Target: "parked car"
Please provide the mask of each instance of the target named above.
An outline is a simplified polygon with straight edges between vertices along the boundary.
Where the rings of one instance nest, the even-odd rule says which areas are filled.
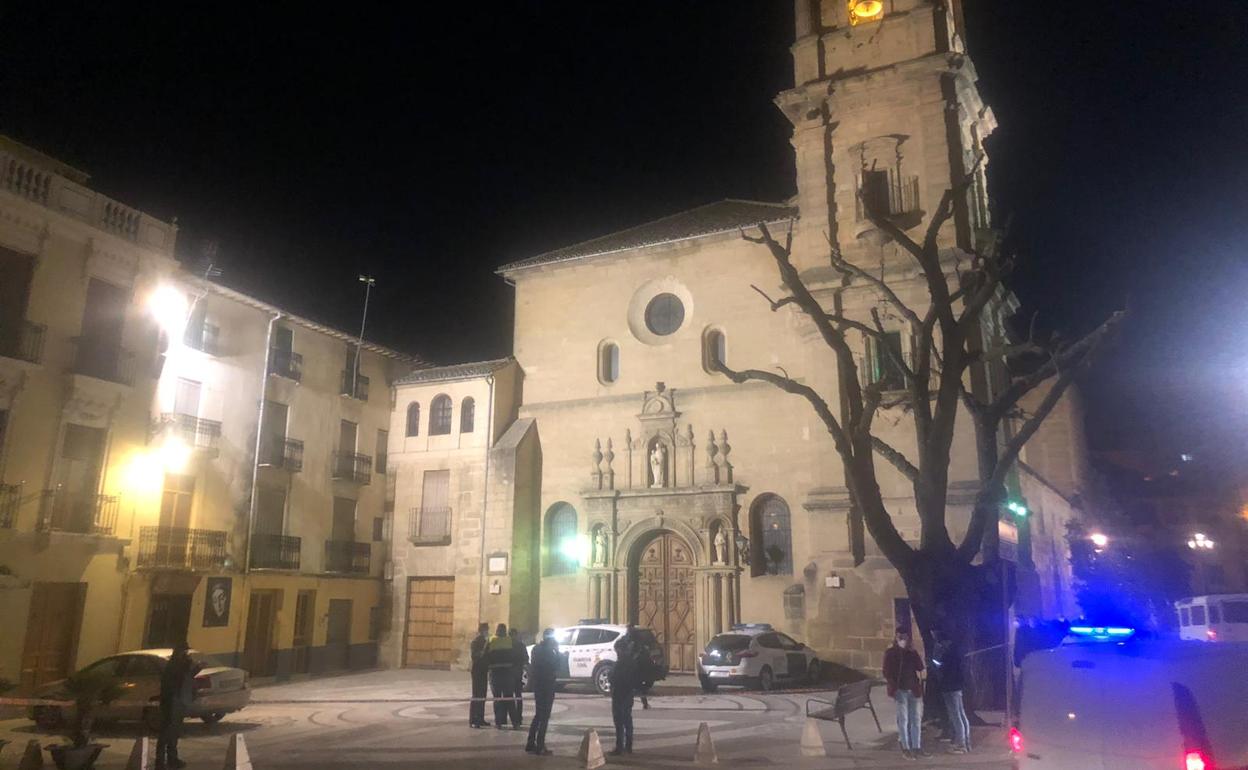
[[[628,630],[626,625],[584,621],[576,626],[555,629],[555,637],[559,647],[562,660],[557,679],[559,683],[576,682],[591,683],[600,694],[610,694],[610,674],[616,662],[615,642]],[[647,628],[634,627],[634,637],[647,648],[655,667],[658,680],[665,679],[668,672],[668,665],[663,650],[653,631]],[[529,689],[529,672],[526,667],[523,680],[524,689]],[[533,644],[528,647],[531,658]]]
[[[1248,671],[1248,643],[1209,644],[1177,639],[1134,639],[1130,628],[1072,626],[1071,633],[1059,648],[1032,653],[1023,661],[1018,719],[1009,736],[1019,770],[1210,770],[1248,767],[1248,710],[1243,709],[1244,671]]]
[[[1179,600],[1175,603],[1179,618],[1179,634],[1182,639],[1213,642],[1248,642],[1248,594],[1224,594],[1193,597]]]
[[[171,648],[134,651],[111,656],[92,663],[83,670],[105,670],[120,681],[125,693],[120,699],[97,710],[96,719],[100,721],[142,721],[151,729],[159,728],[159,707],[160,677],[172,653]],[[190,653],[193,660],[202,667],[193,682],[193,700],[187,712],[188,717],[201,719],[208,724],[215,724],[227,714],[241,710],[249,703],[250,695],[246,672],[241,669],[224,666],[193,649]],[[74,707],[44,706],[31,707],[30,716],[41,728],[52,729],[64,723],[70,715],[64,712]],[[36,691],[35,698],[51,700],[65,700],[64,680],[51,683]]]
[[[717,635],[709,641],[698,662],[698,674],[703,691],[714,692],[720,685],[740,685],[762,690],[771,690],[777,682],[818,682],[821,672],[821,663],[812,649],[784,634],[774,630],[770,624],[735,624],[728,632]]]

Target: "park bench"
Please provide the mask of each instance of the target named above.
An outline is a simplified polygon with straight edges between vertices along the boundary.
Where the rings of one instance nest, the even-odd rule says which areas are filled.
[[[845,727],[845,719],[848,714],[864,708],[870,711],[879,731],[883,733],[870,697],[871,690],[879,681],[872,679],[865,679],[840,687],[837,691],[835,702],[812,697],[806,701],[806,716],[812,718],[837,722],[840,726],[848,748],[852,750],[852,745]]]

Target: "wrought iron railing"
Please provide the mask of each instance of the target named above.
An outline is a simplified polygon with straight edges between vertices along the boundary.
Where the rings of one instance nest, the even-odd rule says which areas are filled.
[[[371,457],[361,454],[346,452],[338,452],[334,454],[333,469],[333,479],[352,481],[358,484],[368,484],[371,479],[372,461]]]
[[[261,533],[252,533],[250,567],[258,569],[298,570],[300,566],[301,538],[290,536]]]
[[[325,545],[325,572],[355,574],[368,574],[370,570],[371,554],[371,545],[365,542],[326,540]]]
[[[119,507],[118,496],[72,493],[64,489],[44,490],[42,496],[38,529],[42,531],[59,531],[85,534],[112,535],[115,530]]]
[[[270,349],[269,374],[278,376],[293,380],[297,382],[301,381],[303,361],[301,354],[286,350],[275,349]]]
[[[451,508],[412,508],[409,520],[409,538],[415,544],[449,544],[451,539]]]
[[[187,445],[197,449],[216,450],[220,441],[222,426],[221,422],[199,418],[193,415],[174,413],[167,413],[162,416],[162,422],[166,424],[173,433],[184,441]]]
[[[269,437],[262,441],[260,465],[268,467],[280,468],[292,472],[298,472],[302,470],[303,464],[303,441],[284,437]]]
[[[21,498],[21,485],[11,484],[0,484],[0,529],[15,528]]]
[[[146,526],[140,528],[137,562],[138,567],[201,570],[219,569],[224,566],[227,554],[226,545],[226,532],[222,531],[176,527]]]
[[[36,363],[41,362],[46,332],[46,326],[19,319],[14,325],[7,325],[0,321],[0,356]]]
[[[128,386],[134,385],[134,354],[111,342],[98,340],[88,336],[72,338],[77,347],[73,369],[75,373]]]
[[[370,383],[369,378],[361,374],[355,373],[348,369],[343,371],[341,383],[340,394],[363,401],[368,401]]]
[[[869,210],[879,216],[895,217],[917,212],[920,206],[919,189],[919,181],[917,176],[902,176],[889,169],[886,181],[883,173],[873,178],[880,182],[864,180],[856,198],[856,216],[859,221],[869,220]]]

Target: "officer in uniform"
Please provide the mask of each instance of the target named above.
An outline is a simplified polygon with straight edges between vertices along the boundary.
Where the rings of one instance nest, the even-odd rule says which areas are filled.
[[[477,636],[472,640],[470,647],[472,699],[470,706],[470,727],[475,728],[489,727],[490,723],[485,720],[485,699],[487,695],[488,667],[486,656],[486,650],[488,642],[488,623],[483,622],[479,624]]]

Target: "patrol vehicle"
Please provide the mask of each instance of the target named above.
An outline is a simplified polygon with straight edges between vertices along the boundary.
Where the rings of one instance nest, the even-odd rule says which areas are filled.
[[[704,692],[713,692],[721,685],[740,685],[762,690],[771,690],[777,682],[818,682],[822,665],[812,649],[782,633],[775,631],[770,624],[755,623],[733,625],[729,631],[711,638],[699,659],[698,674]]]
[[[555,628],[555,638],[559,648],[561,660],[557,679],[559,683],[591,683],[600,694],[610,694],[610,674],[616,662],[615,642],[629,629],[626,625],[609,623],[591,619],[585,619],[573,627]],[[653,631],[646,628],[634,627],[634,637],[648,649],[656,671],[656,679],[665,679],[669,670],[663,651]],[[522,680],[525,690],[529,689],[529,671],[527,667]],[[528,650],[531,659],[534,645],[529,645]]]

